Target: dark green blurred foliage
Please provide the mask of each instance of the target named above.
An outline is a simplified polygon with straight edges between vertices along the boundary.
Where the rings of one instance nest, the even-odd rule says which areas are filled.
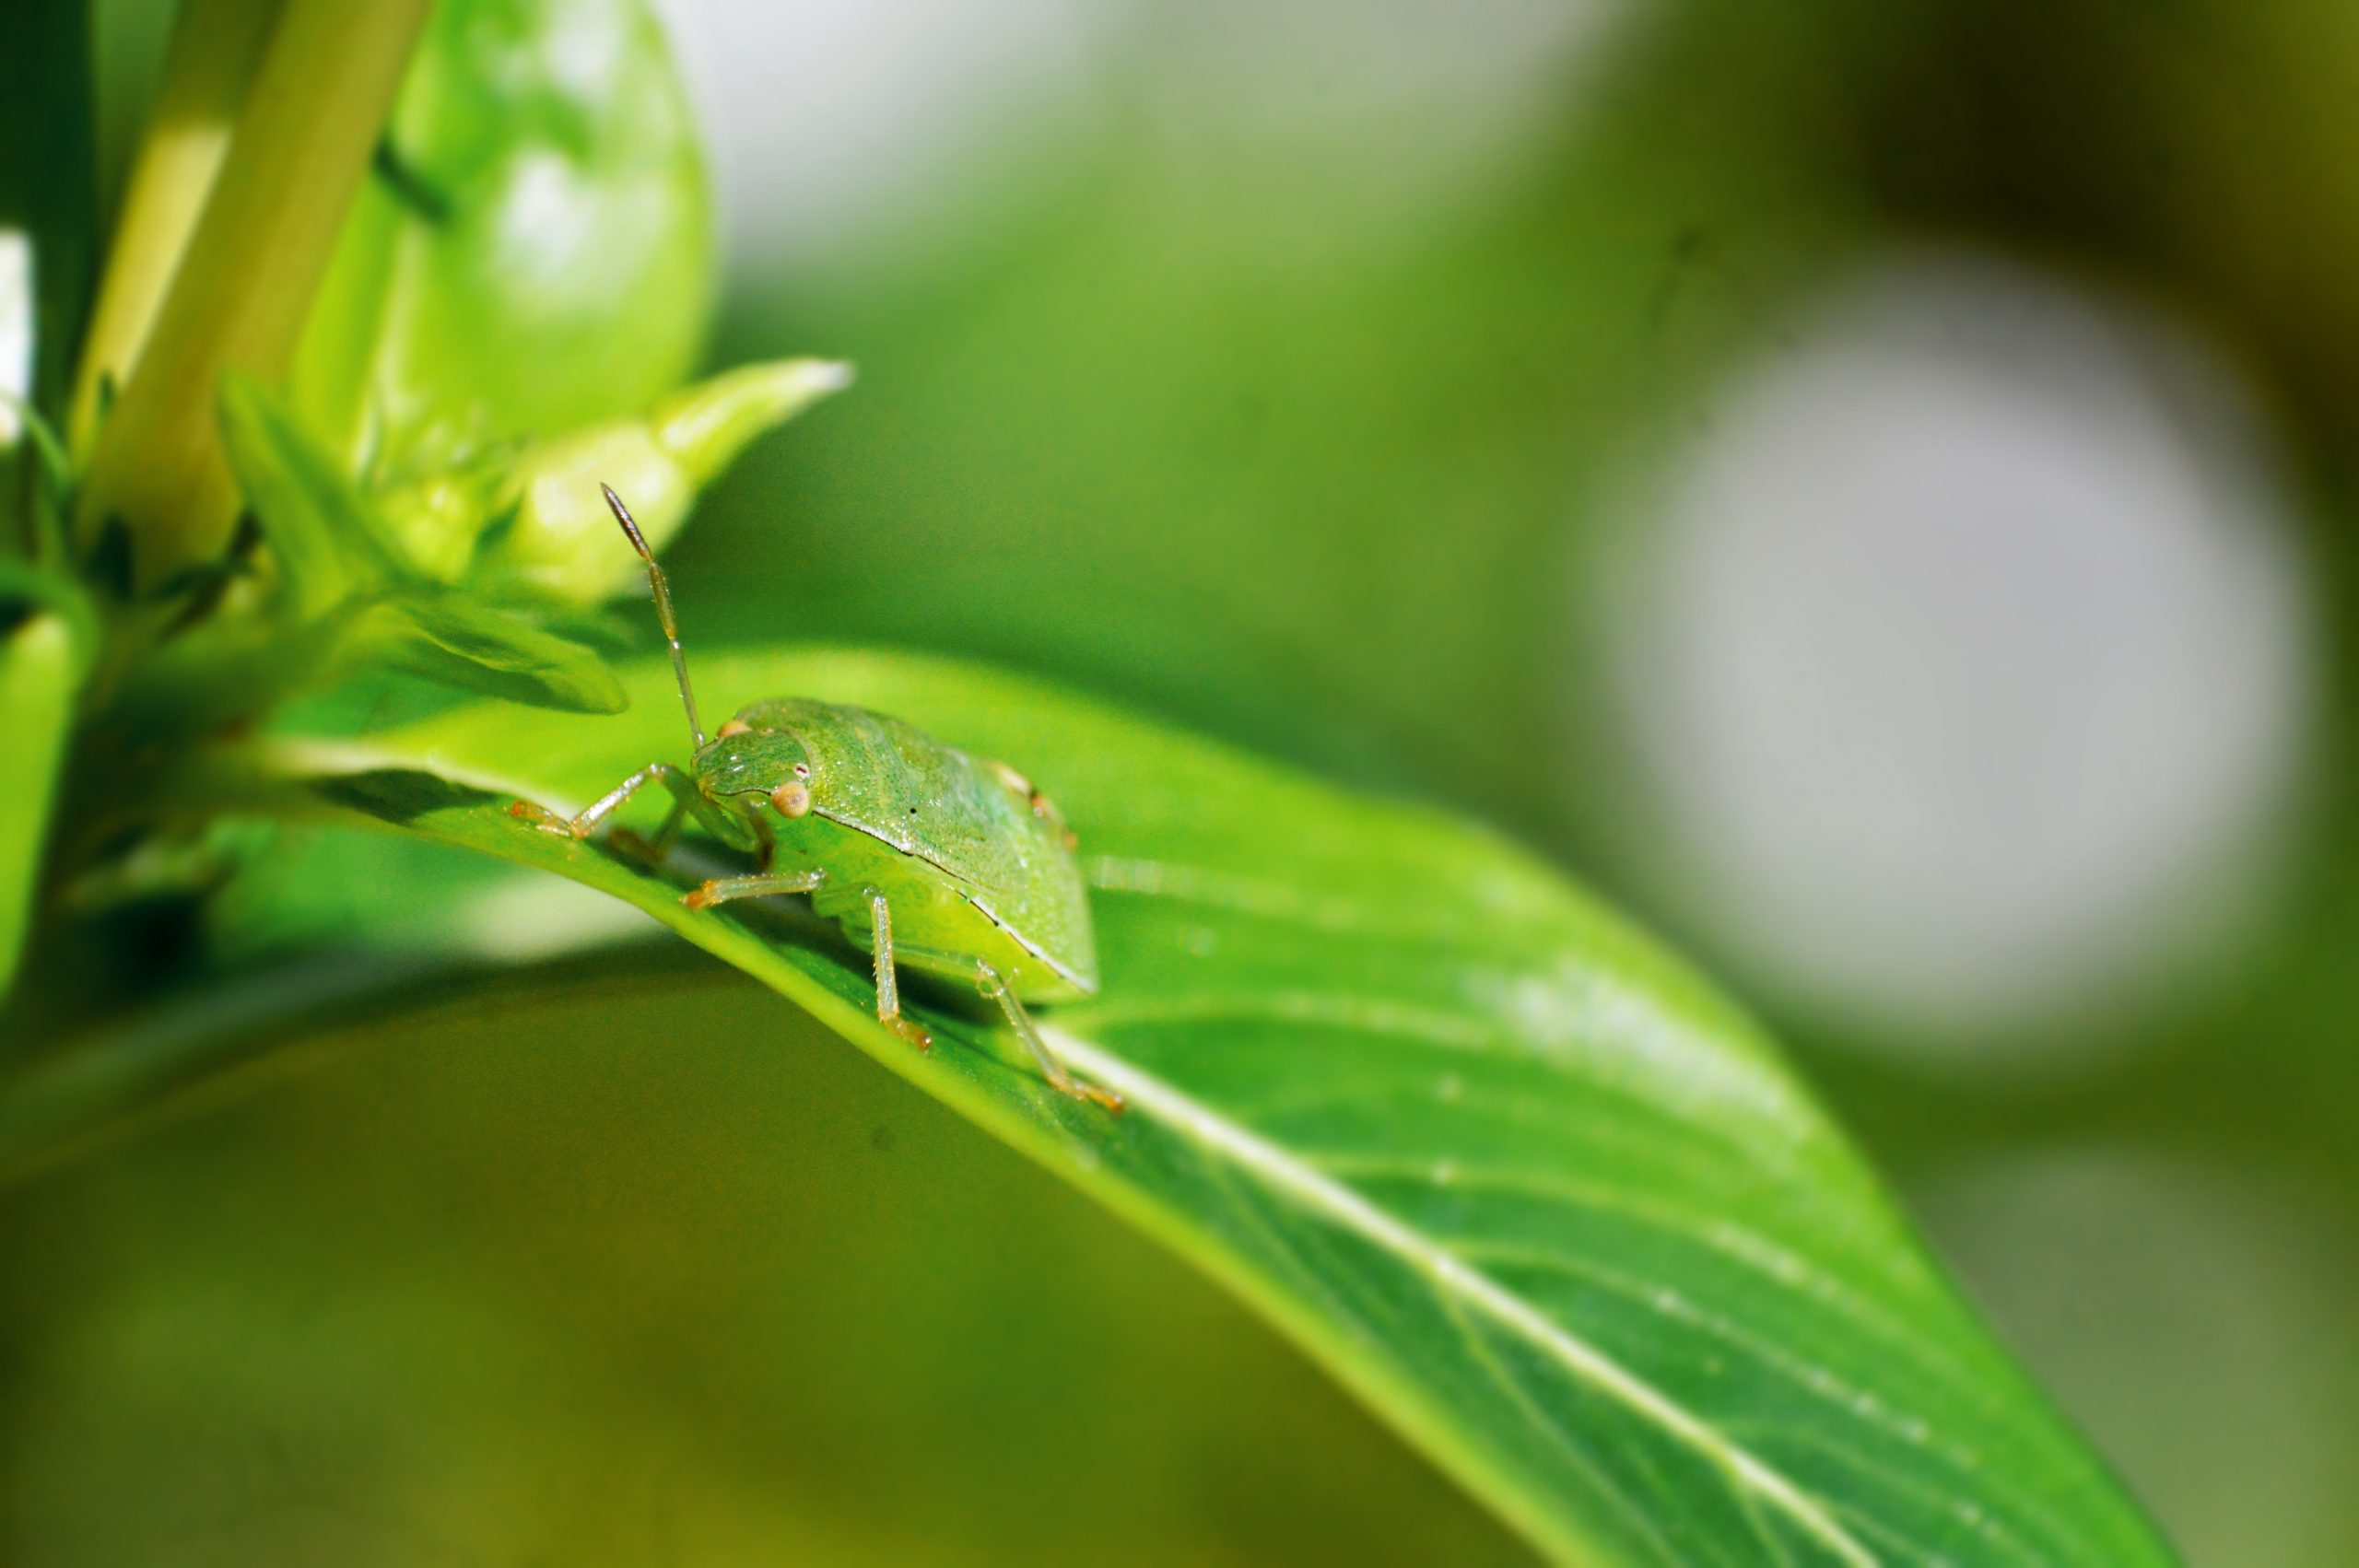
[[[839,1036],[742,979],[661,962],[634,975],[565,970],[559,989],[499,988],[311,1032],[299,1070],[247,1079],[232,1105],[35,1177],[0,1199],[0,1272],[43,1288],[0,1293],[0,1398],[15,1417],[0,1445],[0,1536],[12,1561],[54,1564],[469,1561],[627,1562],[1109,1561],[1152,1542],[1156,1561],[1528,1562],[1524,1551],[1216,1287],[992,1140],[847,1050]]]
[[[41,234],[45,243],[33,276],[35,340],[30,400],[53,417],[62,407],[72,366],[68,357],[45,346],[76,340],[89,306],[97,262],[98,182],[95,115],[88,90],[90,47],[87,0],[21,0],[0,36],[0,230]],[[12,462],[0,459],[0,472],[13,484]]]

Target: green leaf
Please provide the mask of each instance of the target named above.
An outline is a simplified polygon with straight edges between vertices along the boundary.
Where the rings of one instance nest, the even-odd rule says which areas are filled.
[[[923,1056],[875,1024],[864,958],[790,908],[685,909],[678,886],[601,848],[531,830],[507,814],[512,792],[572,808],[681,743],[663,664],[633,667],[628,716],[597,723],[482,704],[371,742],[373,760],[290,758],[313,803],[603,888],[793,999],[884,1062],[1159,1236],[1239,1292],[1532,1539],[1572,1561],[1619,1563],[2167,1563],[2170,1550],[1962,1305],[1856,1156],[1751,1024],[1696,977],[1564,879],[1494,837],[1421,807],[1357,797],[1046,688],[958,666],[905,657],[806,651],[705,661],[698,673],[717,704],[793,691],[868,704],[1025,768],[1053,792],[1080,835],[1099,930],[1104,994],[1043,1019],[1075,1070],[1129,1096],[1119,1119],[1053,1094],[964,998],[929,992],[938,1047]],[[1404,774],[1447,759],[1403,757]]]
[[[620,684],[594,651],[539,627],[526,615],[456,595],[393,597],[369,609],[355,627],[346,655],[365,664],[372,661],[445,684],[535,707],[587,713],[616,713],[627,704]]]
[[[463,461],[504,439],[572,428],[651,404],[687,376],[702,346],[714,287],[710,197],[692,116],[654,10],[642,0],[485,0],[437,6],[307,330],[291,383],[298,406],[344,458],[379,481],[408,480]]]

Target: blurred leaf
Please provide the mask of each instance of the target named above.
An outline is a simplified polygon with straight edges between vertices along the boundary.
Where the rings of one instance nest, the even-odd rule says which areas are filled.
[[[399,990],[311,996],[297,1048],[255,1068],[235,1104],[205,1091],[170,1104],[192,1111],[0,1196],[0,1477],[11,1562],[61,1568],[192,1562],[408,1568],[425,1562],[735,1568],[750,1563],[1103,1564],[1119,1556],[1171,1563],[1530,1563],[1531,1554],[1214,1286],[1053,1178],[851,1051],[797,1009],[677,942],[638,954]],[[117,1054],[151,1071],[185,1053],[194,1009],[159,1014]],[[276,1026],[248,1012],[228,1030],[251,1052]],[[530,877],[567,895],[610,903],[558,878]]]
[[[570,807],[677,746],[663,664],[634,667],[629,717],[600,725],[484,704],[379,739],[370,763],[320,760],[310,790],[340,810],[601,887],[788,995],[883,1061],[1191,1257],[1270,1316],[1478,1493],[1550,1550],[1588,1562],[2162,1563],[2168,1549],[1958,1303],[1851,1152],[1744,1018],[1603,908],[1505,844],[1430,812],[1356,797],[1033,685],[910,657],[802,652],[708,661],[703,682],[716,698],[805,692],[898,713],[955,743],[1014,760],[1052,790],[1082,837],[1107,976],[1102,999],[1056,1009],[1048,1028],[1077,1071],[1129,1096],[1121,1118],[1060,1098],[954,999],[920,1009],[942,1043],[923,1057],[875,1024],[864,957],[772,909],[691,913],[669,883],[601,849],[524,828],[506,813],[511,790]]]
[[[484,0],[438,5],[306,333],[292,383],[299,407],[345,459],[381,480],[404,479],[458,462],[502,439],[581,426],[651,403],[683,380],[700,349],[713,289],[710,197],[694,125],[661,27],[644,0]]]
[[[330,952],[384,963],[425,961],[475,965],[564,956],[628,942],[659,942],[667,935],[635,910],[582,886],[417,837],[396,837],[344,826],[288,824],[242,847],[234,873],[203,906],[208,957],[224,969],[252,968],[269,958],[302,960]]]
[[[80,670],[73,628],[65,615],[41,609],[0,637],[0,736],[6,737],[6,762],[0,768],[0,998],[6,995],[26,941],[41,874],[55,781],[69,737]]]
[[[539,628],[521,614],[452,594],[435,597],[395,597],[372,607],[358,623],[346,655],[362,663],[377,662],[449,685],[523,704],[588,713],[617,713],[628,702],[619,684],[597,654],[581,645]]]
[[[50,574],[65,574],[71,571],[71,557],[66,543],[66,524],[76,480],[71,461],[55,430],[36,407],[0,391],[0,494],[15,503],[23,537],[21,541],[0,538],[0,543],[25,545],[32,562]],[[21,422],[21,430],[12,445],[6,439],[6,425],[12,416]]]
[[[74,579],[46,566],[0,556],[0,612],[13,612],[25,607],[47,610],[64,617],[72,634],[76,671],[86,668],[98,647],[100,632],[99,617],[85,591]]]
[[[358,588],[379,584],[396,571],[394,553],[373,508],[338,471],[332,458],[304,433],[284,404],[251,376],[227,378],[219,398],[224,450],[241,491],[261,526],[301,620],[312,620],[339,605]]]

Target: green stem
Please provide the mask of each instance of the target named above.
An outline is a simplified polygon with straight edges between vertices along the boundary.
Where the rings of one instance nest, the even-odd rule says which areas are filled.
[[[96,435],[103,385],[122,386],[135,364],[229,150],[238,114],[279,10],[279,0],[184,0],[174,25],[156,104],[136,155],[97,305],[77,372],[68,417],[68,445],[77,457],[87,457]]]
[[[238,504],[215,427],[215,393],[223,372],[238,369],[276,383],[286,368],[428,11],[429,0],[287,0],[238,123],[230,151],[119,402],[100,430],[75,522],[86,550],[116,521],[128,532],[135,589],[148,591],[185,568],[217,558],[228,544]]]

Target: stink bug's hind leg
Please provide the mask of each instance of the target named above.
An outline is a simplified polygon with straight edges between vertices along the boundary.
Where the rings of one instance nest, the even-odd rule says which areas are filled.
[[[1002,785],[1022,799],[1033,813],[1049,823],[1068,849],[1077,848],[1078,838],[1052,801],[1025,776],[1005,763],[990,759],[985,765]]]
[[[627,827],[618,826],[608,834],[608,843],[639,858],[651,870],[662,867],[689,813],[688,802],[675,799],[667,816],[652,837],[643,837]]]
[[[862,890],[871,912],[873,952],[879,1021],[923,1051],[932,1049],[933,1036],[921,1025],[901,1014],[892,935],[889,903],[883,893],[873,886]]]
[[[1091,1102],[1119,1115],[1126,1106],[1121,1094],[1076,1080],[1050,1048],[1038,1027],[1002,975],[989,964],[978,961],[978,984],[982,995],[999,1004],[1009,1024],[1027,1048],[1051,1086],[1068,1096]]]

